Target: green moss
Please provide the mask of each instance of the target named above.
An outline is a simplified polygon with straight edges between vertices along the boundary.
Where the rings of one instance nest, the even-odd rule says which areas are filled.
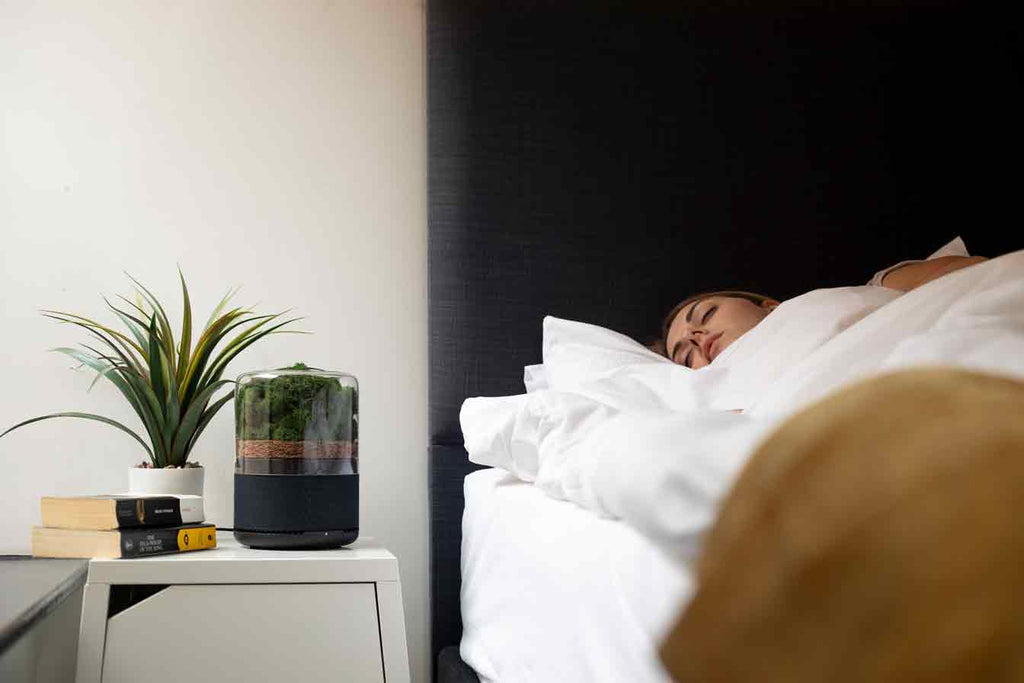
[[[358,396],[355,388],[342,385],[337,378],[308,375],[283,375],[273,378],[254,378],[238,389],[236,403],[236,435],[238,439],[298,441],[304,440],[345,441],[357,438],[357,430]],[[308,366],[297,364],[290,370],[306,370]]]

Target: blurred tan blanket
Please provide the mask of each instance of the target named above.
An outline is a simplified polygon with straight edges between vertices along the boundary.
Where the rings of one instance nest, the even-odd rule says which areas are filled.
[[[669,671],[680,682],[786,681],[791,683],[918,681],[1024,681],[1024,382],[955,370],[936,369],[899,372],[865,381],[820,401],[783,424],[754,455],[724,503],[698,566],[699,590],[664,643],[661,654]]]

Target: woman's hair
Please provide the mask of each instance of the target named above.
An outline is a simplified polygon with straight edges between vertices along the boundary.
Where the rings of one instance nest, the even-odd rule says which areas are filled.
[[[649,345],[650,350],[667,357],[667,335],[672,323],[678,314],[687,306],[698,300],[713,296],[745,299],[759,305],[773,299],[768,296],[750,292],[735,290],[723,290],[692,295],[684,299],[674,306],[665,317],[662,322],[660,338]]]

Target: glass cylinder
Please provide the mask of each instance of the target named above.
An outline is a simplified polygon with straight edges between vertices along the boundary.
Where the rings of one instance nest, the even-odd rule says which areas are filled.
[[[349,475],[358,473],[358,384],[356,378],[346,373],[309,369],[281,369],[250,372],[239,376],[236,391],[236,440],[235,473],[248,475]]]

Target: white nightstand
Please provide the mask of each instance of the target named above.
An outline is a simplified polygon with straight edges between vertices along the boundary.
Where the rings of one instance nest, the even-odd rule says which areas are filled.
[[[77,663],[77,683],[233,681],[326,681],[406,683],[410,678],[398,564],[394,555],[365,538],[344,549],[324,551],[269,551],[248,549],[236,543],[230,532],[220,531],[216,549],[127,560],[91,559],[84,594]]]

